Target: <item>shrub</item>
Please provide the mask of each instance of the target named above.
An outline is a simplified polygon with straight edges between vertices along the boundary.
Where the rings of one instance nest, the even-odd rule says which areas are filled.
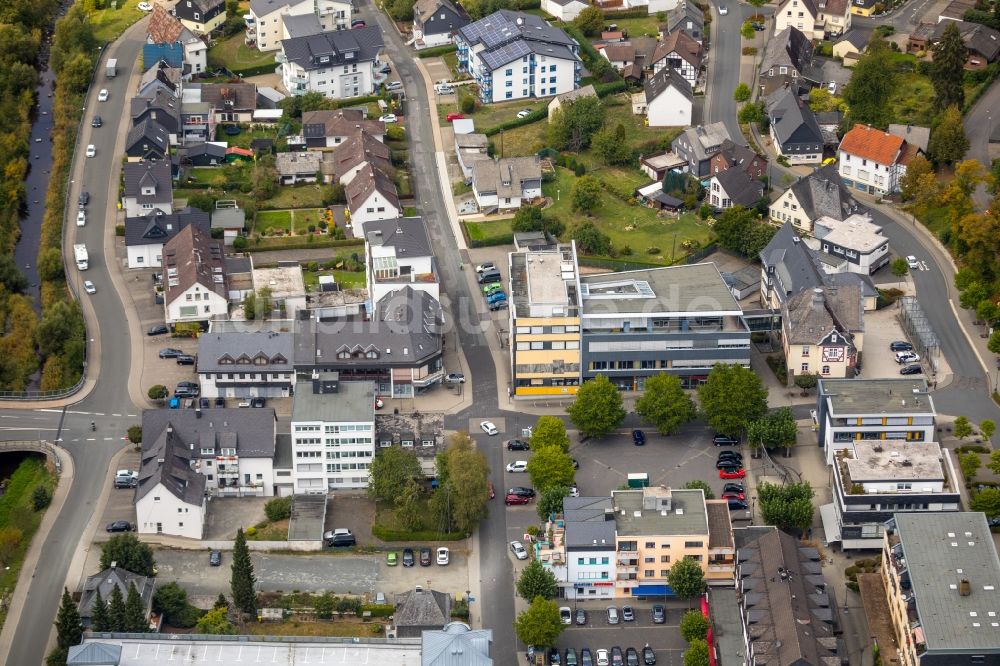
[[[405,139],[405,130],[401,127],[397,125],[391,125],[386,128],[386,133],[385,135],[388,140],[396,141],[400,141]]]
[[[161,400],[165,398],[169,395],[169,391],[166,386],[158,384],[151,387],[150,388],[147,393],[148,397],[153,400]]]
[[[32,496],[33,507],[36,512],[43,510],[49,506],[53,497],[50,492],[46,487],[39,485],[34,489]]]
[[[460,104],[460,108],[463,113],[470,114],[474,112],[475,108],[475,99],[472,95],[467,95],[462,98]]]
[[[115,235],[118,237],[125,237],[125,224],[116,224],[115,229]]]
[[[287,497],[273,498],[266,503],[264,508],[265,514],[270,521],[275,522],[290,518],[292,505],[292,496]]]
[[[646,252],[650,255],[656,255],[660,254],[661,250],[660,248],[655,246],[652,246],[647,248]]]

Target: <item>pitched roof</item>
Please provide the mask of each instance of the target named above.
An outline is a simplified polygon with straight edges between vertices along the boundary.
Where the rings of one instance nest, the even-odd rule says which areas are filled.
[[[206,155],[214,158],[221,162],[225,158],[227,147],[219,143],[211,142],[206,142],[186,146],[179,152],[183,158],[190,159],[197,156]]]
[[[735,548],[732,527],[732,517],[727,500],[706,500],[706,510],[709,527],[709,548]]]
[[[81,617],[86,620],[92,617],[96,596],[99,590],[103,603],[108,603],[116,586],[120,589],[123,599],[128,595],[130,584],[134,584],[143,602],[144,609],[148,611],[151,605],[154,585],[153,579],[129,571],[121,567],[113,566],[86,579],[79,603],[79,609]]]
[[[802,4],[810,13],[815,19],[819,13],[816,0],[801,0]],[[778,5],[776,12],[776,14],[782,10],[787,5],[794,0],[782,0]]]
[[[769,118],[778,141],[783,147],[788,143],[815,143],[822,147],[824,137],[812,111],[791,87],[783,87],[773,92],[766,100]]]
[[[126,247],[151,244],[164,244],[186,226],[192,224],[207,233],[210,229],[210,219],[208,213],[198,209],[187,207],[171,214],[167,214],[158,209],[154,209],[144,216],[125,218],[125,243]]]
[[[684,31],[674,31],[666,36],[655,50],[650,64],[655,63],[672,53],[676,54],[696,68],[700,67],[702,60],[702,52],[701,45]]]
[[[450,620],[451,602],[451,594],[427,589],[409,591],[397,597],[397,606],[394,616],[394,622],[398,631],[406,628],[425,629],[444,627]],[[402,632],[396,635],[405,637]]]
[[[520,59],[531,53],[576,61],[580,59],[576,52],[578,46],[574,39],[562,30],[554,27],[536,15],[501,9],[473,23],[466,25],[459,29],[458,35],[471,46],[483,45],[476,55],[487,69],[494,70],[516,59]]]
[[[764,158],[760,156],[748,147],[736,143],[729,139],[725,139],[721,145],[717,154],[728,164],[728,168],[736,168],[746,171],[757,159],[767,162]]]
[[[869,28],[855,26],[842,35],[835,43],[835,45],[846,42],[851,44],[856,50],[859,53],[863,52],[866,48],[871,39],[873,30]]]
[[[240,332],[227,331],[204,333],[198,339],[197,372],[229,372],[249,366],[255,371],[292,373],[294,342],[292,332],[258,332],[254,331]]]
[[[259,18],[293,4],[296,0],[250,0],[250,9],[253,14]]]
[[[630,62],[635,60],[636,55],[635,50],[631,43],[627,42],[614,42],[603,45],[600,49],[605,57],[611,62]]]
[[[201,101],[210,104],[218,111],[243,110],[255,110],[257,106],[257,94],[256,85],[252,83],[202,83],[201,88]]]
[[[148,38],[152,44],[171,44],[178,41],[183,33],[186,29],[180,21],[169,14],[162,4],[158,3],[154,3],[147,29]]]
[[[421,217],[405,217],[393,219],[372,221],[365,224],[366,239],[371,245],[381,247],[393,247],[398,258],[426,257],[433,256],[431,241],[426,227]]]
[[[363,130],[376,137],[385,136],[385,123],[377,120],[366,119],[364,112],[356,109],[307,111],[302,114],[303,135],[306,139],[342,136],[348,136]]]
[[[768,244],[760,254],[764,269],[770,271],[773,267],[773,275],[777,283],[775,290],[781,300],[805,290],[822,287],[824,283],[821,272],[814,262],[812,254],[799,237],[797,232],[790,222],[786,222],[779,229]]]
[[[486,629],[473,630],[466,624],[459,622],[450,622],[440,630],[430,630],[422,633],[421,656],[423,666],[493,666],[493,659],[489,657],[492,640],[492,630]]]
[[[367,164],[359,170],[355,176],[345,188],[345,193],[349,209],[353,212],[357,211],[369,198],[374,193],[378,191],[394,208],[401,209],[395,184],[385,173],[369,164]]]
[[[671,67],[666,66],[647,79],[644,85],[645,100],[648,105],[670,87],[672,87],[679,91],[686,99],[693,102],[693,90],[690,84],[681,74]]]
[[[713,152],[727,140],[731,140],[728,130],[724,122],[718,122],[686,128],[671,144],[675,143],[683,138],[690,146],[695,158],[699,161],[709,159],[709,151]]]
[[[172,429],[165,427],[160,427],[147,433],[145,423],[146,417],[144,412],[143,438],[138,483],[135,493],[136,503],[159,485],[185,503],[198,506],[203,506],[207,478],[192,468],[195,455]],[[196,410],[168,410],[175,413],[187,411],[193,414]],[[167,410],[145,410],[149,411],[169,411]]]
[[[867,208],[855,200],[852,194],[843,184],[835,164],[831,164],[815,170],[807,176],[801,178],[790,186],[803,212],[811,221],[821,216],[827,216],[841,221],[852,214],[866,212]]]
[[[481,160],[474,163],[472,180],[476,191],[497,192],[498,197],[521,197],[523,192],[522,186],[525,181],[541,179],[541,165],[538,156],[503,158],[495,160]]]
[[[926,127],[900,124],[891,124],[887,127],[889,133],[903,138],[906,143],[915,146],[923,151],[927,152],[930,135],[930,129]]]
[[[166,155],[169,150],[169,138],[167,130],[155,120],[147,118],[131,128],[127,134],[125,146],[126,152],[133,148],[139,148],[142,153],[141,158],[150,155]]]
[[[935,26],[930,38],[933,43],[939,42],[946,27],[954,23],[958,28],[966,48],[984,57],[990,62],[994,61],[1000,54],[1000,32],[988,26],[977,23],[961,20],[963,21],[941,21]]]
[[[124,198],[136,198],[138,204],[149,203],[168,203],[172,201],[171,164],[164,160],[148,160],[141,162],[127,162],[123,165],[124,183]],[[143,187],[154,187],[154,193],[149,195],[142,194]]]
[[[187,225],[163,246],[162,261],[166,274],[166,287],[165,300],[168,305],[179,297],[188,289],[196,284],[224,299],[228,299],[227,276],[221,242],[211,238],[209,234],[192,225]]]
[[[847,13],[850,4],[850,0],[819,0],[819,10],[829,16],[842,16]]]
[[[856,124],[843,138],[839,146],[839,150],[858,157],[871,160],[877,164],[888,165],[895,163],[901,154],[904,143],[904,138],[861,124]]]
[[[274,454],[276,421],[275,413],[272,408],[251,409],[225,408],[205,408],[200,410],[192,409],[175,410],[167,409],[154,409],[144,410],[142,416],[143,443],[148,435],[151,441],[159,438],[161,434],[169,430],[177,442],[189,450],[192,458],[205,458],[214,459],[221,448],[234,448],[238,457],[255,458],[272,458]],[[201,454],[201,449],[214,449],[213,453]]]
[[[311,151],[302,151],[300,152],[280,152],[275,157],[275,166],[277,173],[281,176],[306,174],[313,175],[320,171],[321,166],[322,156],[319,152]]]
[[[559,94],[553,99],[558,99],[560,103],[564,103],[571,102],[584,97],[597,97],[596,90],[592,84],[588,84],[576,89]]]
[[[139,89],[140,93],[153,83],[158,81],[167,88],[172,91],[177,91],[182,74],[181,68],[170,67],[164,60],[160,60],[144,72],[140,79]]]
[[[380,29],[375,25],[351,30],[335,30],[307,36],[290,38],[281,41],[282,52],[288,61],[294,63],[308,71],[333,67],[346,63],[368,62],[376,60],[384,45]]]
[[[389,147],[363,130],[354,134],[331,151],[324,154],[323,165],[324,175],[328,171],[335,181],[339,181],[342,176],[359,165],[366,162],[370,163],[376,168],[387,173],[391,168],[391,159]]]
[[[413,6],[414,23],[420,25],[424,34],[438,34],[454,32],[471,21],[463,7],[448,0],[417,0]],[[444,12],[444,17],[440,16]]]
[[[283,14],[279,17],[283,27],[283,32],[288,38],[305,37],[322,33],[323,28],[316,13],[310,13],[298,15]]]
[[[734,205],[751,206],[762,197],[764,192],[763,183],[742,169],[728,169],[713,175]]]
[[[178,121],[180,114],[180,105],[178,99],[165,87],[156,87],[150,95],[133,97],[130,101],[130,116],[133,120],[149,112],[154,112],[152,117],[157,118],[156,112],[163,112]]]
[[[67,666],[106,666],[110,664],[119,664],[121,660],[122,645],[94,642],[86,642],[81,644],[70,646],[67,655]]]
[[[563,516],[565,524],[565,542],[568,549],[604,549],[615,550],[615,521],[607,520],[606,513],[614,511],[611,499],[606,497],[566,497],[564,503]]]
[[[702,41],[704,29],[704,14],[700,7],[686,0],[682,0],[678,5],[669,11],[665,31],[661,27],[660,32],[672,32],[678,30],[682,30],[698,41]]]
[[[848,334],[863,330],[863,303],[858,285],[854,284],[836,288],[828,287],[820,287],[801,291],[791,296],[782,307],[783,325],[789,344],[817,344],[835,330],[845,336],[844,342],[849,342]]]
[[[793,26],[789,26],[767,41],[764,53],[761,60],[759,71],[764,72],[774,67],[787,66],[793,67],[800,73],[805,71],[811,65],[813,50],[810,40],[799,30]]]

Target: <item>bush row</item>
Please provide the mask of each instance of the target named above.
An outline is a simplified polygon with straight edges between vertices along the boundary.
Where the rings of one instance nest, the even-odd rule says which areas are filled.
[[[419,50],[415,52],[416,56],[422,59],[441,56],[456,51],[456,46],[452,44],[451,44]]]
[[[265,252],[283,250],[295,250],[338,247],[363,246],[364,241],[361,239],[320,239],[316,240],[284,243],[280,245],[268,246],[255,245],[251,241],[244,250],[251,253],[258,252]],[[316,236],[309,236],[308,238],[316,239]]]
[[[548,118],[548,112],[547,105],[533,111],[523,118],[516,118],[484,130],[485,136],[492,136],[497,134],[501,131],[505,131],[530,124]]]
[[[445,533],[433,531],[412,531],[390,529],[376,524],[372,526],[372,534],[382,541],[391,542],[443,541],[454,541],[463,539],[467,536],[463,533]]]

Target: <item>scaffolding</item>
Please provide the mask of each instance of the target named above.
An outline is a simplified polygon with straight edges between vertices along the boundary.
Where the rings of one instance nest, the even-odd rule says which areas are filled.
[[[904,296],[899,299],[899,319],[903,329],[921,357],[927,361],[935,374],[939,371],[940,351],[940,345],[939,340],[926,316],[923,312],[916,297],[910,296]]]

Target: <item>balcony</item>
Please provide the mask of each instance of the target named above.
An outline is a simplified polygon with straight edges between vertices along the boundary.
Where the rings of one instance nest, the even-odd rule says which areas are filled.
[[[616,554],[616,563],[619,565],[634,566],[638,566],[639,563],[638,552],[621,552],[621,551]]]

